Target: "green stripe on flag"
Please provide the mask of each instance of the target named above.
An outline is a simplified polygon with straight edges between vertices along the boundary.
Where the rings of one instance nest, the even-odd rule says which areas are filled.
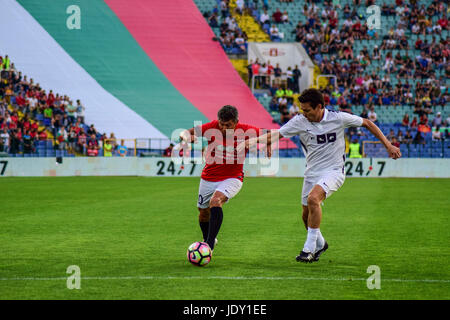
[[[195,120],[207,122],[207,118],[186,99],[170,82],[146,54],[117,17],[102,0],[17,0],[21,4],[81,67],[85,69],[100,85],[166,135],[170,137],[173,130],[177,128],[191,128]],[[81,29],[68,29],[66,22],[71,14],[65,12],[70,5],[78,5],[81,13]]]

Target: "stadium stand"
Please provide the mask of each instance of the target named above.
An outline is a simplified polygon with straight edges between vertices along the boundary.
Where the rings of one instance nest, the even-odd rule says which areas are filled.
[[[106,135],[98,133],[93,124],[89,126],[84,123],[84,107],[79,100],[75,103],[67,96],[62,96],[52,91],[47,92],[31,79],[16,70],[13,62],[6,63],[6,55],[0,59],[0,152],[6,152],[12,157],[72,157],[76,155],[86,155],[87,146],[92,140],[96,143],[103,140]],[[92,135],[92,139],[86,138],[86,133]]]
[[[135,111],[160,127],[151,129],[160,134],[168,134],[174,127],[182,127],[193,118],[205,120],[215,118],[216,109],[211,107],[230,103],[243,106],[240,120],[268,128],[283,124],[299,111],[294,99],[300,93],[290,80],[296,74],[291,70],[280,70],[289,76],[285,85],[294,92],[278,94],[278,88],[262,81],[257,82],[265,92],[252,94],[245,84],[249,80],[248,72],[255,64],[246,65],[245,55],[249,41],[276,41],[301,43],[316,65],[317,74],[323,73],[337,75],[337,82],[327,81],[319,85],[325,94],[327,108],[357,114],[374,120],[387,136],[392,130],[406,157],[449,157],[450,92],[448,79],[450,75],[449,46],[448,4],[433,0],[422,1],[386,0],[380,3],[383,29],[369,29],[365,23],[368,15],[365,9],[374,1],[286,1],[198,0],[183,2],[183,7],[177,8],[161,0],[154,10],[138,1],[132,6],[116,0],[108,0],[95,6],[98,10],[89,12],[104,32],[116,33],[99,44],[97,31],[90,30],[86,37],[75,44],[61,28],[57,28],[43,18],[49,10],[58,10],[56,6],[42,6],[29,1],[18,0],[71,55],[77,57],[83,67],[95,76],[96,80]],[[76,111],[66,111],[56,114],[48,109],[29,114],[23,111],[28,93],[7,86],[9,74],[4,73],[1,110],[2,114],[2,148],[13,149],[15,155],[48,156],[86,154],[91,128],[82,122],[75,126],[71,118]],[[365,156],[382,156],[384,150],[365,129],[347,131],[347,141],[357,139],[362,143]],[[120,41],[126,44],[122,52],[128,59],[102,54],[115,49]],[[302,156],[299,140],[292,139],[298,148],[279,152],[283,156]],[[11,119],[19,119],[22,131],[17,136],[9,134]],[[55,100],[77,108],[67,96],[62,97],[52,93]],[[4,70],[14,66],[9,57],[3,56],[1,64]],[[187,17],[186,30],[180,31],[174,27],[178,21]],[[184,49],[178,51],[164,44],[168,39]],[[220,49],[231,55],[241,56],[231,64]],[[99,113],[106,114],[99,106],[95,117],[101,124],[106,122]],[[138,155],[147,149],[128,149],[127,155]],[[108,139],[105,134],[96,133],[97,141]],[[39,140],[30,152],[29,139]],[[118,72],[121,76],[119,82],[111,81]],[[45,81],[55,77],[54,73],[48,72]],[[59,122],[70,122],[71,126],[54,125]],[[140,47],[139,55],[133,50],[126,51],[132,47]],[[126,72],[127,68],[143,71],[139,73]],[[278,36],[274,37],[273,26],[278,27]],[[98,155],[104,155],[101,143]],[[274,66],[260,66],[273,71]],[[17,71],[23,82],[27,78]],[[160,31],[148,34],[148,29]],[[211,29],[202,21],[202,15]],[[150,100],[154,108],[147,107]],[[166,104],[168,96],[172,103]],[[412,139],[403,139],[410,134]],[[111,10],[116,16],[107,14]],[[28,125],[35,127],[31,132]],[[241,81],[238,74],[246,81]]]
[[[421,1],[387,0],[377,4],[381,6],[381,29],[369,29],[365,22],[368,16],[366,9],[375,1],[299,1],[271,1],[268,5],[261,1],[244,1],[243,16],[252,17],[270,37],[270,27],[275,25],[282,36],[272,41],[299,42],[303,45],[321,73],[337,75],[337,82],[322,87],[328,108],[352,113],[367,117],[371,115],[386,136],[393,130],[405,157],[449,157],[450,99],[449,79],[450,73],[450,44],[448,18],[448,4],[438,1]],[[258,100],[281,126],[297,112],[292,98],[286,100],[276,95],[277,88],[269,87],[269,93],[254,93]],[[369,157],[386,156],[384,149],[366,129],[348,130],[347,141],[357,139],[363,143],[363,153]],[[228,4],[218,19],[218,25],[226,24],[230,15],[235,16],[236,0],[224,1],[194,1],[207,18],[218,5]],[[231,53],[224,44],[228,35],[226,30],[221,32],[212,28],[221,41],[224,51]],[[279,21],[280,13],[287,15],[290,22]],[[413,137],[412,141],[402,139],[408,130]],[[406,113],[412,123],[401,125]],[[435,118],[443,119],[436,123]]]

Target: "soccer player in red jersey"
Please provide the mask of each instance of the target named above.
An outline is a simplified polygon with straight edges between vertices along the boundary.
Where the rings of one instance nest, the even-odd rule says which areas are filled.
[[[205,156],[206,164],[202,172],[200,181],[198,198],[199,222],[203,235],[204,240],[210,247],[213,251],[215,244],[217,235],[221,226],[223,218],[223,213],[222,206],[239,192],[242,186],[244,176],[243,167],[246,154],[248,149],[238,155],[236,148],[238,144],[250,138],[257,137],[264,134],[264,130],[260,128],[238,122],[238,111],[234,106],[227,105],[218,110],[218,119],[182,132],[180,138],[185,141],[192,142],[196,140],[196,137],[205,137],[208,141],[208,145]],[[267,152],[267,156],[271,155],[270,141],[266,142]]]

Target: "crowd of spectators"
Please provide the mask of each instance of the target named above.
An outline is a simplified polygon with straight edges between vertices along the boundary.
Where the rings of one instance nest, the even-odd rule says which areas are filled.
[[[448,4],[434,0],[427,6],[416,1],[396,0],[395,5],[381,4],[381,17],[391,17],[395,24],[387,33],[378,34],[377,30],[366,26],[366,15],[358,14],[357,8],[364,2],[355,0],[352,6],[346,4],[342,6],[331,1],[325,1],[321,4],[314,0],[307,0],[303,8],[304,21],[298,21],[293,31],[297,42],[301,43],[323,74],[332,74],[336,76],[337,84],[331,79],[330,86],[324,89],[326,104],[344,111],[352,112],[351,105],[363,105],[366,114],[374,113],[374,106],[391,106],[410,105],[415,111],[423,109],[428,115],[434,113],[434,107],[448,105],[450,101],[450,92],[447,80],[450,76],[450,38],[443,36],[442,32],[450,30],[447,16]],[[270,64],[251,62],[248,67],[249,85],[253,75],[259,74],[255,79],[255,88],[268,88],[272,97],[280,85],[280,82],[267,80],[281,77],[279,71]],[[281,16],[289,17],[276,8],[271,15],[266,7],[258,9],[257,4],[252,4],[249,0],[249,9],[265,31],[270,35],[270,27],[284,22]],[[355,51],[355,41],[372,40],[373,46],[364,46],[359,52]],[[412,46],[408,40],[413,33],[418,38]],[[287,81],[284,85],[285,90],[290,86],[292,76],[287,76]],[[411,49],[420,50],[417,56],[410,56]],[[288,119],[285,109],[280,115],[282,119]],[[374,1],[367,0],[363,3],[369,7]],[[339,20],[338,11],[343,12],[343,19]],[[418,127],[423,119],[419,119]]]
[[[325,89],[326,99],[331,106],[351,112],[351,105],[364,105],[367,113],[376,105],[390,106],[409,105],[430,110],[434,106],[444,106],[450,102],[450,91],[446,79],[450,77],[450,37],[442,38],[442,31],[449,30],[447,15],[448,5],[442,2],[434,0],[427,6],[416,1],[395,0],[395,4],[381,4],[381,17],[391,17],[397,22],[387,33],[379,34],[376,29],[369,28],[365,22],[368,17],[358,13],[358,6],[375,4],[370,0],[363,1],[353,0],[353,7],[347,4],[343,6],[332,1],[324,1],[321,5],[315,0],[306,0],[303,10],[304,21],[298,21],[293,31],[297,42],[301,43],[322,73],[336,75],[337,83],[331,79],[331,86]],[[248,86],[252,85],[251,80],[255,76],[254,88],[269,89],[271,96],[281,87],[292,90],[296,93],[300,90],[292,67],[282,71],[278,66],[274,66],[269,62],[251,61],[248,66]],[[241,1],[239,12],[245,11],[253,15],[273,41],[282,40],[283,34],[274,37],[277,25],[291,22],[287,11],[281,12],[277,7],[270,13],[268,0],[261,6],[259,1]],[[228,1],[222,0],[219,9],[215,7],[216,15],[221,15],[223,22],[221,42],[236,46],[236,35],[241,35],[238,46],[243,46],[242,40],[246,39],[229,13]],[[355,40],[374,40],[374,45],[369,48],[365,45],[358,53],[354,49]],[[413,48],[408,39],[412,33],[418,35]],[[416,57],[409,55],[411,49],[421,50]],[[338,11],[343,13],[343,19],[339,20]],[[426,40],[427,35],[432,36],[430,41]],[[373,64],[376,68],[367,68]],[[398,50],[394,55],[391,50]],[[393,85],[393,76],[396,80]],[[270,5],[275,5],[273,0]]]
[[[48,92],[32,79],[18,71],[7,55],[0,57],[0,152],[6,152],[10,154],[35,154],[40,141],[51,141],[52,147],[57,150],[66,150],[72,154],[92,156],[98,156],[100,150],[108,140],[114,151],[118,145],[115,137],[112,132],[109,137],[104,133],[100,133],[93,124],[86,125],[84,116],[85,108],[79,99],[75,103],[66,95],[60,95],[50,90]]]
[[[304,13],[307,18],[304,23],[299,22],[295,30],[296,38],[305,48],[323,74],[333,74],[337,76],[337,84],[340,94],[347,103],[369,105],[397,105],[414,104],[419,101],[430,105],[445,105],[449,100],[449,90],[444,78],[450,77],[450,65],[448,61],[450,53],[450,38],[438,40],[433,36],[431,43],[419,37],[415,44],[415,49],[420,50],[420,54],[415,57],[410,57],[407,50],[411,49],[404,33],[414,22],[414,16],[409,12],[421,12],[427,9],[405,4],[404,1],[396,1],[405,10],[385,10],[383,14],[395,14],[401,17],[396,29],[392,29],[382,37],[382,42],[380,46],[374,45],[373,50],[369,50],[366,45],[360,52],[354,52],[353,48],[356,40],[365,39],[378,39],[378,34],[370,30],[365,23],[360,24],[366,17],[356,14],[356,7],[351,10],[347,4],[343,9],[346,20],[340,25],[337,20],[337,8],[326,2],[322,11],[312,2],[304,7]],[[445,6],[437,5],[438,9],[433,9],[433,14],[442,14],[439,28],[427,29],[430,33],[449,29],[445,16]],[[383,70],[385,75],[380,77],[376,71],[368,72],[366,67],[376,62],[379,70]],[[415,88],[409,83],[413,79],[423,79],[426,83],[417,83]],[[391,85],[391,77],[396,77],[399,81],[395,87]],[[445,76],[436,77],[436,71],[445,71]],[[396,56],[392,55],[391,49],[398,49]],[[336,104],[337,100],[330,97],[332,104]],[[404,50],[403,55],[399,50]]]
[[[449,131],[450,125],[450,115],[444,120],[440,112],[437,112],[432,121],[429,121],[429,115],[433,112],[428,108],[423,108],[419,107],[414,109],[413,114],[413,119],[410,119],[409,113],[405,113],[401,123],[395,123],[397,134],[392,127],[387,135],[386,135],[389,141],[398,147],[402,144],[407,144],[425,145],[427,135],[428,133],[432,141],[437,141],[450,140],[450,135]],[[359,139],[365,136],[365,133],[359,128],[349,128],[346,133],[350,139]],[[360,115],[361,117],[369,119],[378,124],[377,115],[372,107],[367,113],[365,109]]]
[[[211,28],[219,28],[220,35],[217,40],[220,42],[224,51],[230,54],[243,54],[247,53],[247,42],[248,38],[246,33],[241,30],[238,25],[235,18],[231,15],[229,7],[229,1],[225,0],[221,0],[219,6],[216,5],[211,11],[204,12],[203,15],[208,22]],[[240,11],[241,15],[244,12]],[[236,9],[239,10],[240,6]]]
[[[284,87],[285,90],[289,89],[296,93],[300,93],[299,81],[302,74],[297,64],[293,69],[290,65],[283,71],[278,62],[274,67],[268,59],[267,63],[261,63],[258,58],[255,61],[251,60],[247,66],[248,76],[248,86],[252,85],[251,81],[254,79],[254,87],[257,88],[266,89],[270,90],[272,96],[280,87]]]

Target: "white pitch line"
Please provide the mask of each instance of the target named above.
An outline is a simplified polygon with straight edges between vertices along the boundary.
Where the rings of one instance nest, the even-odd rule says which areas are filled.
[[[122,277],[80,277],[80,280],[247,280],[245,281],[254,280],[291,280],[314,281],[367,281],[367,278],[343,278],[299,277],[259,277],[257,276],[253,277],[237,276],[233,277],[229,276],[193,276],[189,277],[183,276],[124,276]],[[0,281],[54,281],[67,280],[67,277],[44,277],[40,278],[36,277],[15,277],[13,278],[0,278]],[[437,283],[450,283],[450,279],[385,279],[381,278],[381,281],[394,282],[414,282]]]

